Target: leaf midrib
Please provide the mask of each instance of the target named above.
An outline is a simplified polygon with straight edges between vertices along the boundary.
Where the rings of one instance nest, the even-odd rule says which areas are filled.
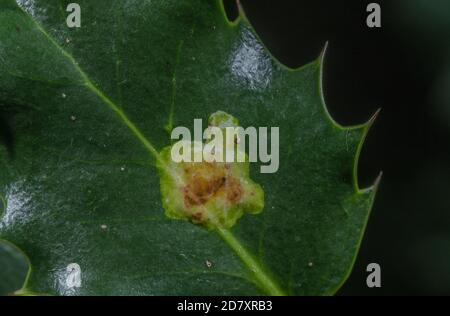
[[[28,18],[29,18],[38,30],[61,54],[68,59],[73,66],[80,75],[83,80],[83,85],[90,91],[99,97],[112,111],[116,113],[121,120],[148,151],[160,164],[169,174],[173,173],[162,158],[157,150],[154,146],[144,135],[139,129],[126,115],[122,109],[101,90],[97,88],[89,77],[78,64],[73,56],[60,46],[34,18],[19,6],[19,10]],[[258,261],[254,259],[250,253],[233,234],[230,230],[218,227],[216,231],[222,239],[236,254],[246,267],[252,274],[255,279],[256,284],[265,292],[270,295],[274,295],[278,296],[285,295],[285,293],[265,270]]]

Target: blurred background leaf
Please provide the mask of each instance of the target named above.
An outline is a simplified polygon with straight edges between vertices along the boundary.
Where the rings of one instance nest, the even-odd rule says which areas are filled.
[[[12,295],[16,290],[20,289],[25,279],[28,269],[28,265],[26,260],[22,253],[12,246],[6,243],[0,242],[0,296],[8,295]]]

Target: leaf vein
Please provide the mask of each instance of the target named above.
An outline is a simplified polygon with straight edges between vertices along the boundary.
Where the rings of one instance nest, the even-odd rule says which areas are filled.
[[[153,145],[143,134],[138,128],[127,116],[119,106],[114,102],[101,90],[93,83],[89,77],[78,64],[74,57],[70,54],[57,43],[36,20],[21,8],[19,7],[26,16],[33,22],[35,26],[49,41],[55,48],[59,50],[61,54],[67,58],[77,71],[83,80],[85,87],[100,98],[122,121],[131,131],[140,142],[141,142],[151,155],[159,161],[162,162],[162,161],[157,150]]]

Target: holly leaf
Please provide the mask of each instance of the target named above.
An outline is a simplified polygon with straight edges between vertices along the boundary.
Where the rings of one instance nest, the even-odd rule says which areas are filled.
[[[326,295],[335,293],[349,274],[360,243],[377,186],[364,190],[358,188],[356,172],[359,153],[372,120],[363,125],[345,128],[332,120],[324,104],[321,83],[323,57],[299,69],[288,69],[272,57],[260,41],[241,10],[239,19],[232,23],[226,19],[222,2],[217,0],[163,1],[78,1],[81,9],[81,28],[69,28],[66,23],[68,1],[44,0],[24,1],[2,0],[0,6],[0,110],[9,122],[9,142],[0,148],[0,185],[1,207],[0,238],[14,244],[26,254],[30,263],[30,274],[19,294],[100,295],[151,295]],[[213,172],[201,168],[201,179],[173,166],[165,153],[172,144],[169,133],[177,126],[193,127],[194,119],[208,119],[212,113],[224,113],[238,119],[242,127],[279,127],[279,167],[277,173],[260,173],[260,164],[231,165],[231,172],[212,185],[211,179],[226,166],[214,167]],[[235,216],[216,221],[201,221],[202,216],[227,215],[219,206],[224,204]],[[230,183],[236,184],[242,194],[229,199]],[[179,183],[169,177],[172,173],[181,179]]]

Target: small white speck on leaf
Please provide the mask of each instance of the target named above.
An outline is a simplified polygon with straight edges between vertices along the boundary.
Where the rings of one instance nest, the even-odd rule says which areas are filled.
[[[207,268],[211,268],[213,265],[211,261],[210,260],[206,260],[205,263],[205,264]]]
[[[66,38],[66,43],[70,43],[70,39],[68,38]]]
[[[314,265],[313,262],[309,262],[308,265],[310,267],[312,267]]]
[[[62,98],[66,98],[68,96],[64,93],[62,93]]]
[[[120,169],[121,171],[125,171],[125,167],[123,165]]]
[[[71,115],[70,118],[70,120],[74,122],[75,121],[77,120],[77,117],[73,115]]]
[[[101,227],[103,230],[107,229],[107,225],[103,224],[102,223]]]

